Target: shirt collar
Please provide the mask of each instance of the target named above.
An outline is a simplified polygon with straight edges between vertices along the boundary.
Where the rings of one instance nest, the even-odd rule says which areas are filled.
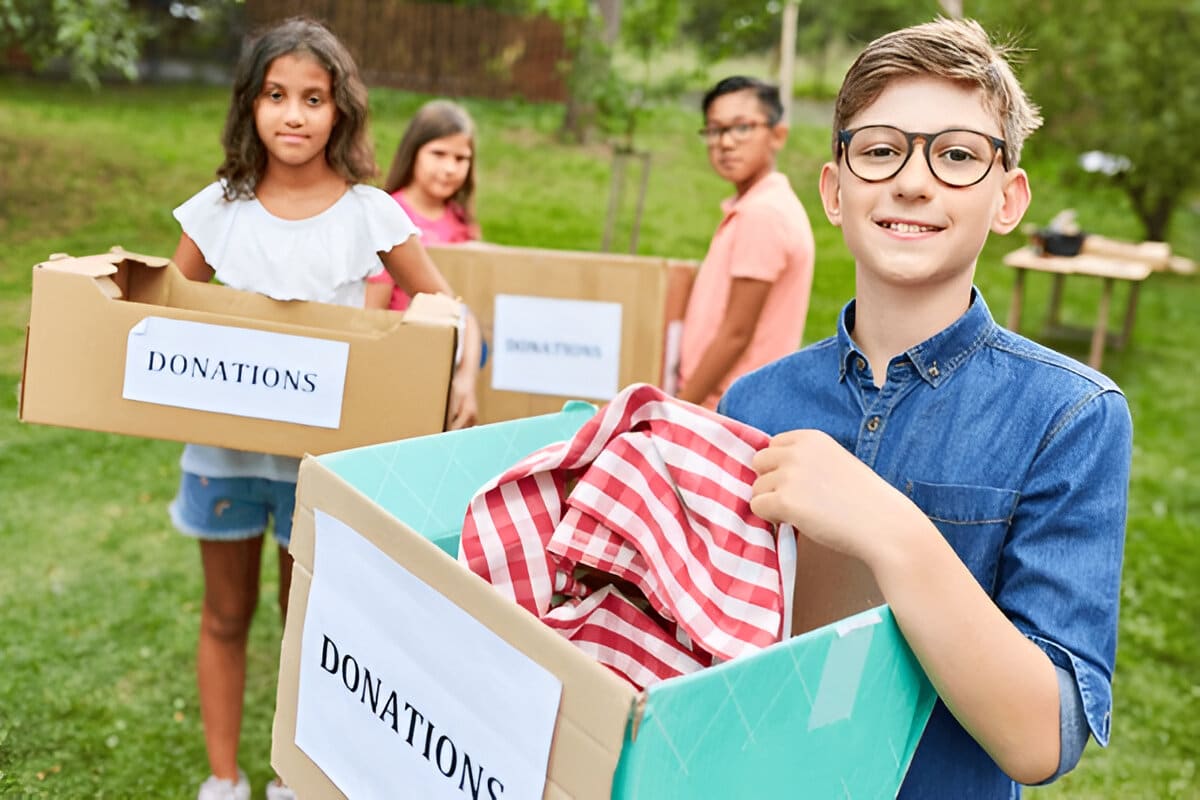
[[[937,388],[998,328],[980,292],[973,286],[968,310],[949,326],[928,339],[908,349],[901,358],[908,358],[924,381]],[[850,334],[854,327],[855,315],[855,301],[851,300],[844,308],[838,322],[837,337],[839,352],[839,381],[843,380],[853,361],[863,356]]]
[[[738,206],[749,198],[759,193],[769,190],[771,186],[781,184],[790,186],[787,176],[778,171],[773,171],[762,178],[750,187],[744,195],[728,197],[720,203],[722,211],[726,216],[736,210]]]

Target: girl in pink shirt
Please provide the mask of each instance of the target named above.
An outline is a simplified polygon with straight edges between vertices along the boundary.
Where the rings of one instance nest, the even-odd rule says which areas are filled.
[[[467,111],[457,104],[446,100],[433,100],[421,107],[408,126],[399,144],[383,188],[396,200],[421,232],[424,244],[454,244],[480,239],[480,231],[473,214],[475,126]],[[368,280],[366,307],[404,310],[410,299],[385,272]]]

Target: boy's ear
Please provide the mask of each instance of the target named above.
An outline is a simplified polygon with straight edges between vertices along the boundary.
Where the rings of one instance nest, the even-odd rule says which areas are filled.
[[[992,219],[991,230],[998,234],[1007,234],[1017,227],[1031,202],[1031,192],[1027,174],[1023,169],[1017,168],[1005,173],[1002,188],[1001,201]]]
[[[786,142],[789,131],[788,123],[784,122],[779,122],[770,129],[769,143],[773,153],[777,153],[782,149]]]
[[[819,182],[819,191],[825,213],[831,224],[840,227],[841,223],[840,200],[840,184],[839,165],[833,162],[827,162],[822,166]]]

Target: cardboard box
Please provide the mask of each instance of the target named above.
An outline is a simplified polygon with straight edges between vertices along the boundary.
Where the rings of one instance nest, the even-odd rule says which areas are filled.
[[[667,798],[802,797],[877,798],[895,796],[936,697],[863,565],[801,540],[797,565],[795,631],[801,635],[750,656],[637,691],[456,562],[458,532],[469,500],[478,487],[538,447],[570,437],[595,409],[579,402],[558,413],[305,459],[301,468],[291,548],[295,561],[288,619],[283,641],[272,756],[273,766],[306,800],[347,796],[330,775],[342,775],[344,785],[377,778],[397,797],[435,797],[409,780],[435,763],[447,780],[446,797],[536,797],[455,786],[450,744],[431,753],[432,736],[422,746],[415,708],[440,721],[414,687],[421,671],[449,694],[476,687],[454,685],[453,668],[434,665],[435,649],[408,639],[406,616],[431,617],[433,626],[465,614],[562,682],[542,794],[546,798]],[[412,659],[416,671],[400,672],[392,684],[410,688],[411,717],[396,724],[395,716],[371,711],[367,698],[342,689],[358,688],[358,661],[348,675],[345,644],[339,677],[336,642],[385,640]],[[316,553],[329,553],[330,524],[361,538],[371,556],[354,561],[351,583],[339,596],[363,595],[356,613],[325,614],[331,596]],[[439,601],[398,614],[376,609],[387,592],[371,591],[357,580],[375,567],[379,561],[417,578]],[[301,715],[307,728],[336,732],[315,758],[296,744]],[[382,736],[385,758],[362,760],[358,736]],[[481,680],[494,695],[517,694],[495,670]],[[498,773],[508,766],[475,753],[475,761]],[[374,676],[400,666],[378,660],[370,664]],[[317,694],[327,682],[336,684],[332,701]],[[370,797],[375,792],[349,789],[352,797]],[[472,649],[475,660],[488,661],[483,649]],[[474,730],[505,721],[486,720]]]
[[[77,258],[59,257],[35,266],[19,412],[22,421],[182,441],[294,456],[334,451],[443,430],[455,344],[458,304],[448,298],[422,295],[405,315],[308,302],[280,302],[255,293],[187,280],[168,259],[134,254],[115,248],[109,253]]]
[[[607,401],[621,388],[639,382],[664,386],[665,332],[670,321],[681,319],[696,266],[692,261],[632,255],[512,247],[481,243],[430,246],[428,250],[441,272],[479,320],[491,352],[478,382],[479,421],[489,423],[557,412],[568,399]],[[523,362],[505,373],[503,360]],[[505,303],[497,298],[521,298],[525,303]],[[531,352],[536,342],[546,345],[540,351]],[[619,314],[605,315],[605,306]],[[569,379],[577,366],[576,381]]]

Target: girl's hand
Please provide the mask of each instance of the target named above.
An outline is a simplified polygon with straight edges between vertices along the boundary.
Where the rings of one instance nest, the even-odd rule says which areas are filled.
[[[463,304],[460,309],[463,316],[462,339],[462,351],[451,380],[447,425],[448,431],[473,426],[478,420],[478,404],[476,394],[476,380],[480,369],[482,336],[478,322],[467,306]]]
[[[473,426],[477,422],[478,408],[475,390],[475,374],[465,375],[462,369],[457,369],[451,381],[447,419],[447,430],[455,430]]]
[[[446,425],[449,431],[472,426],[477,422],[478,406],[475,391],[475,382],[480,366],[482,337],[478,322],[464,305],[463,344],[461,358],[452,377]],[[411,296],[419,292],[440,293],[453,297],[454,293],[425,251],[418,238],[414,236],[380,256],[388,272],[396,283]]]

